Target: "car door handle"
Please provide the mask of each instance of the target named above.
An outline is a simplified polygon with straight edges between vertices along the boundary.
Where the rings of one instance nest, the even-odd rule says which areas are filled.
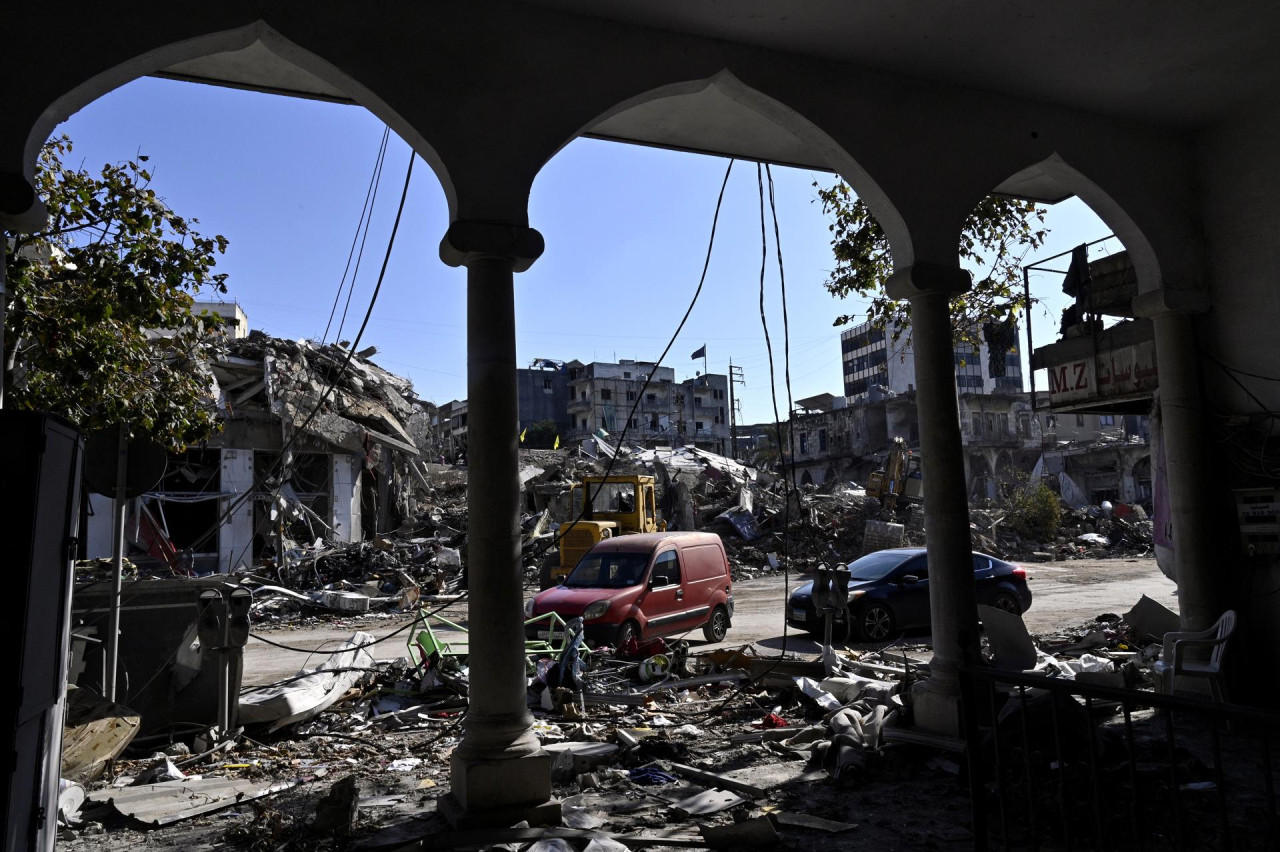
[[[683,600],[684,596],[684,592],[682,589],[678,589],[675,594],[675,598],[678,600]]]

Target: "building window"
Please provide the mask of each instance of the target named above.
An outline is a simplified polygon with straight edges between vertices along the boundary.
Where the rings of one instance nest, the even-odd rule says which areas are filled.
[[[704,425],[703,421],[695,421],[695,427],[697,431],[704,431]]]
[[[638,426],[637,419],[633,417],[629,419],[629,428],[637,428]]]
[[[819,452],[825,452],[827,449],[827,433],[825,429],[820,429],[818,433]]]
[[[544,379],[544,383],[543,388],[549,390],[553,388],[553,384],[552,380],[548,378],[549,379]]]
[[[632,376],[631,372],[627,371],[624,371],[623,376],[625,378],[629,380]]]
[[[587,419],[585,418],[581,418],[580,422],[580,426],[583,430],[587,428]]]
[[[651,415],[649,425],[651,429],[659,429],[659,419],[657,413]]]
[[[611,400],[611,390],[607,388],[603,388],[600,393],[600,398],[603,400]]]
[[[1114,415],[1099,415],[1099,427],[1112,427],[1116,425],[1116,419]]]
[[[972,416],[972,431],[975,436],[980,436],[982,433],[982,422],[981,415],[975,412]]]
[[[701,407],[703,404],[703,398],[699,397],[695,397],[694,403],[696,407]]]
[[[808,455],[808,433],[802,433],[799,437],[800,439],[799,444],[800,448],[799,451],[800,455]]]
[[[633,401],[636,399],[636,395],[635,391],[627,390],[627,401]]]
[[[645,397],[649,403],[657,403],[657,397],[656,393],[650,393]]]
[[[720,416],[719,417],[718,415],[714,417],[714,422],[715,424],[719,424],[722,422]]]

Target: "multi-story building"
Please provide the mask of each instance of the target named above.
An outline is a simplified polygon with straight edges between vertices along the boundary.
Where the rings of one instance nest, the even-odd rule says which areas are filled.
[[[468,406],[467,400],[454,400],[438,407],[438,411],[440,431],[444,448],[444,453],[449,461],[456,461],[460,455],[465,456],[467,444]]]
[[[708,373],[677,384],[673,368],[625,359],[617,363],[572,361],[564,365],[568,375],[568,398],[566,410],[570,423],[567,431],[569,440],[581,440],[597,434],[601,430],[611,435],[626,429],[629,440],[644,444],[694,445],[721,453],[727,452],[730,437],[728,391],[728,376]]]
[[[629,437],[639,442],[666,440],[675,433],[683,412],[683,398],[677,391],[672,367],[655,367],[653,363],[624,360],[617,363],[593,362],[585,364],[576,360],[566,363],[569,391],[566,409],[570,422],[568,437],[572,441],[587,438],[603,430],[610,435],[627,427]]]
[[[894,327],[878,328],[869,322],[844,331],[841,336],[845,396],[852,402],[866,400],[877,386],[898,394],[913,392],[916,386],[916,371],[909,330]],[[1017,324],[1000,327],[1009,345],[1004,353],[992,360],[990,344],[984,340],[978,347],[968,343],[955,344],[954,351],[957,393],[1017,393],[1023,391],[1023,378],[1017,339]]]
[[[518,427],[521,431],[535,424],[550,421],[556,424],[558,434],[564,435],[569,433],[574,424],[568,412],[569,393],[569,371],[563,362],[538,357],[529,368],[517,369]]]
[[[707,373],[682,382],[679,386],[684,400],[683,431],[683,442],[724,455],[729,452],[730,438],[730,416],[728,396],[728,375]]]

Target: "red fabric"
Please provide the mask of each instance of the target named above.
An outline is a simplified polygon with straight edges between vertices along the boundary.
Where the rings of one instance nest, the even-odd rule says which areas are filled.
[[[782,717],[775,713],[770,713],[761,720],[761,725],[763,728],[770,729],[788,727],[789,723]]]
[[[646,659],[657,654],[666,654],[669,650],[667,645],[663,639],[656,638],[640,642],[633,636],[617,648],[616,656],[625,659]]]

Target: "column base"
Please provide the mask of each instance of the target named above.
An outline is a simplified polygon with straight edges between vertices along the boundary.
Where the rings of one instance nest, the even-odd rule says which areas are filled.
[[[559,800],[551,800],[538,805],[516,806],[489,811],[466,811],[451,792],[437,799],[437,812],[445,818],[453,829],[461,831],[480,828],[509,827],[525,821],[530,827],[545,826],[556,826],[560,824],[562,811]]]
[[[927,732],[958,738],[964,735],[961,722],[961,700],[959,695],[949,690],[942,689],[926,680],[913,685],[911,693],[911,704],[914,727]]]
[[[464,759],[455,753],[451,760],[451,793],[439,800],[438,809],[455,828],[508,825],[527,819],[531,826],[559,823],[560,803],[551,800],[551,755],[541,751],[532,755],[506,759]]]

